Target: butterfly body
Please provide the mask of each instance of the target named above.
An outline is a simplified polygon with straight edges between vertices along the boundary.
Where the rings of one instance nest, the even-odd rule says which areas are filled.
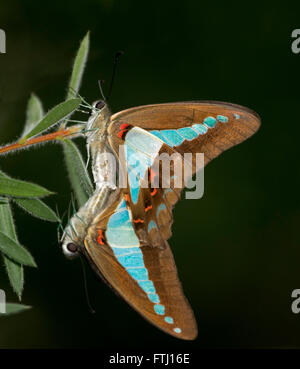
[[[72,217],[63,237],[63,250],[67,257],[72,257],[83,253],[97,274],[102,278],[137,311],[150,322],[171,335],[184,339],[194,339],[197,335],[197,326],[192,309],[183,293],[170,247],[167,241],[171,236],[172,209],[180,197],[182,187],[175,186],[175,161],[170,167],[171,180],[169,186],[165,188],[160,177],[161,166],[155,166],[161,155],[177,155],[182,158],[186,153],[204,153],[206,164],[223,151],[241,142],[250,136],[258,129],[260,123],[258,115],[246,108],[226,103],[204,101],[153,105],[144,106],[130,109],[111,115],[106,104],[101,103],[101,109],[95,108],[87,124],[87,145],[92,158],[92,167],[95,185],[95,192],[85,205]],[[194,157],[190,164],[191,174],[195,174],[198,168]],[[120,178],[120,172],[126,180],[123,186]],[[118,174],[118,181],[112,173]],[[156,187],[152,184],[157,178]]]

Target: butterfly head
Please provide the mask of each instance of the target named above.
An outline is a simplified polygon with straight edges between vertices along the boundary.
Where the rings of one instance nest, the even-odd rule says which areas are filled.
[[[67,258],[72,259],[80,255],[83,248],[83,241],[85,233],[85,224],[80,216],[76,213],[69,219],[68,223],[64,229],[62,236],[59,243],[60,243],[62,250],[64,254]]]
[[[72,236],[72,232],[70,235],[71,227],[67,226],[62,237],[61,242],[60,242],[63,253],[68,259],[73,259],[79,256],[80,255],[81,245],[80,247],[81,244],[77,238]]]
[[[96,101],[92,104],[90,116],[87,122],[86,129],[86,136],[87,138],[92,137],[100,133],[100,136],[103,132],[103,131],[107,129],[107,125],[110,119],[111,113],[108,105],[106,101],[104,100],[100,100]]]
[[[72,242],[68,242],[67,244],[63,244],[62,249],[64,254],[67,258],[72,259],[78,256],[79,256],[79,250],[78,245]]]

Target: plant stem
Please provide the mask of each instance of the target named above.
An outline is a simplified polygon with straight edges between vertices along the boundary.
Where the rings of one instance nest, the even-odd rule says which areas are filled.
[[[64,128],[54,132],[45,135],[32,138],[25,141],[22,140],[22,139],[15,143],[0,147],[0,155],[10,152],[25,148],[25,147],[33,145],[61,139],[71,136],[75,136],[72,138],[78,137],[81,133],[83,126],[81,125],[77,125],[71,127],[67,129]]]

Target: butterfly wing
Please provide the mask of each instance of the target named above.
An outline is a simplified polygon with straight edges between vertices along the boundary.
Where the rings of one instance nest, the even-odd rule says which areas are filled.
[[[166,153],[205,152],[205,164],[227,149],[241,142],[253,134],[259,128],[259,119],[257,115],[245,108],[231,104],[208,102],[191,102],[170,104],[152,105],[125,110],[112,116],[112,122],[109,128],[109,140],[112,148],[119,156],[119,147],[123,144],[124,158],[121,165],[128,178],[128,187],[117,190],[115,199],[107,209],[100,214],[89,228],[84,244],[86,255],[95,269],[126,301],[149,321],[166,332],[179,338],[194,339],[197,334],[197,328],[193,313],[183,293],[172,254],[167,239],[171,236],[172,208],[179,198],[181,190],[171,184],[169,189],[159,186],[155,189],[144,185],[150,179],[145,176],[160,153]],[[129,161],[132,157],[136,159],[134,164]],[[193,162],[193,173],[197,169]],[[174,165],[171,169],[174,175]]]
[[[138,312],[150,322],[167,333],[183,339],[194,339],[197,335],[197,327],[193,313],[183,293],[170,247],[166,241],[162,241],[160,247],[155,247],[140,240],[135,232],[132,220],[132,213],[125,200],[127,191],[117,190],[116,198],[112,205],[98,216],[90,227],[84,242],[85,248],[84,252],[97,273],[121,296]],[[99,230],[101,235],[99,240]]]
[[[121,124],[127,124],[140,127],[151,132],[159,137],[178,152],[182,154],[185,152],[199,152],[204,153],[205,164],[229,148],[240,143],[254,134],[258,129],[260,125],[260,118],[255,112],[242,106],[228,103],[209,101],[197,101],[193,102],[184,102],[150,105],[137,107],[125,110],[115,114],[111,118],[112,123],[110,129],[115,138],[119,134]]]
[[[259,116],[248,108],[227,103],[202,101],[204,102],[187,102],[142,106],[122,111],[112,116],[109,129],[110,137],[110,143],[114,151],[119,154],[120,144],[125,148],[125,158],[123,166],[128,173],[131,201],[130,205],[135,221],[140,220],[144,222],[134,224],[135,230],[141,239],[148,237],[153,245],[160,245],[162,240],[167,240],[171,235],[172,209],[180,197],[183,184],[178,187],[174,180],[175,174],[174,170],[175,164],[171,168],[170,176],[173,180],[168,188],[163,188],[161,181],[153,192],[150,185],[144,177],[147,170],[154,165],[156,158],[162,154],[178,154],[182,156],[186,153],[204,153],[204,165],[225,150],[243,141],[256,132],[260,124]],[[193,154],[191,174],[195,173],[198,168]]]

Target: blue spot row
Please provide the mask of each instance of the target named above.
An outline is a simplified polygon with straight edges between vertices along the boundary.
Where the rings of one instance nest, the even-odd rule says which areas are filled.
[[[190,141],[198,137],[198,133],[191,128],[189,127],[184,127],[186,128],[181,128],[176,131],[185,139]]]
[[[145,281],[138,281],[138,283],[140,286],[147,294],[154,293],[156,292],[153,282],[149,280]]]
[[[124,255],[120,255],[118,256],[118,260],[121,264],[123,266],[126,268],[135,267],[144,267],[143,256],[141,253],[134,253],[132,254]]]
[[[195,124],[191,126],[193,127],[192,128],[195,130],[199,132],[199,134],[204,135],[206,132],[207,134],[208,128],[203,124]]]
[[[217,123],[217,120],[213,117],[212,117],[208,116],[210,117],[205,118],[203,122],[206,126],[210,128],[214,128]]]
[[[166,318],[165,316],[165,321],[169,324],[173,324],[174,322],[173,318],[168,316]]]
[[[194,124],[190,127],[185,127],[177,129],[155,130],[149,131],[154,135],[171,147],[178,146],[182,144],[186,140],[191,141],[195,139],[200,135],[206,134],[209,128],[214,128],[218,121],[222,123],[228,122],[228,117],[223,115],[218,115],[217,119],[211,116],[206,117],[202,123],[198,123]]]
[[[155,304],[157,305],[154,305],[154,309],[157,314],[160,315],[164,315],[165,313],[165,309],[164,305],[159,304]]]
[[[149,278],[148,271],[145,266],[142,252],[139,246],[139,241],[135,233],[130,220],[130,216],[123,199],[115,212],[110,218],[107,224],[106,236],[107,240],[120,264],[125,268],[128,273],[139,285],[146,294],[151,302],[154,303],[154,310],[159,315],[165,315],[165,306],[160,304],[160,298],[156,292],[154,284]],[[149,223],[148,228],[156,227],[156,223],[153,221]]]
[[[227,116],[219,115],[218,114],[217,119],[218,121],[222,123],[227,123],[228,121],[228,117]]]

